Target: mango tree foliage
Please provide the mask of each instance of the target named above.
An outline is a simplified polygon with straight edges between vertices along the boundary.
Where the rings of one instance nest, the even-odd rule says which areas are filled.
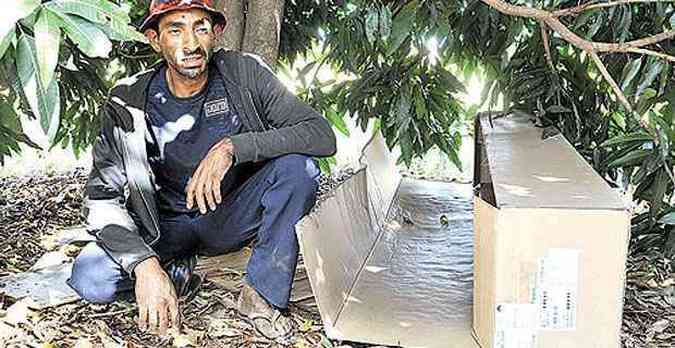
[[[4,113],[0,127],[0,158],[18,150],[18,141],[35,146],[24,133],[18,120],[18,113],[23,113],[38,119],[51,144],[59,143],[65,135],[78,137],[72,141],[82,145],[91,143],[97,123],[94,116],[101,100],[111,81],[104,81],[107,60],[113,57],[113,41],[137,41],[142,42],[146,39],[130,25],[129,6],[123,6],[107,0],[11,0],[0,16],[0,77],[3,82],[0,86]],[[61,127],[69,125],[69,118],[87,117],[86,122],[77,122],[77,132],[65,132]],[[92,75],[93,69],[101,72]],[[80,86],[73,86],[72,81]]]

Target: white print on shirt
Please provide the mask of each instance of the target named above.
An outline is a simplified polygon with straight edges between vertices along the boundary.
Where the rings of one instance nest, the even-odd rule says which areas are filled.
[[[191,130],[195,123],[195,118],[188,114],[181,116],[176,122],[167,122],[161,127],[152,126],[152,130],[156,136],[160,154],[160,160],[164,160],[164,151],[165,145],[175,140],[181,132]]]

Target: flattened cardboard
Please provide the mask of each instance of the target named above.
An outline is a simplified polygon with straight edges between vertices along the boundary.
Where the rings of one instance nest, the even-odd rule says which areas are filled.
[[[541,318],[549,318],[551,301],[546,301],[546,306],[539,309],[535,348],[619,347],[626,260],[630,228],[630,215],[621,199],[576,152],[572,146],[560,137],[541,139],[541,130],[530,125],[525,114],[490,121],[485,115],[479,118],[477,145],[485,148],[474,170],[483,171],[487,162],[491,176],[476,172],[475,178],[481,186],[492,183],[494,202],[488,203],[490,194],[480,187],[478,196],[474,198],[475,212],[474,224],[475,235],[474,332],[482,348],[505,347],[502,332],[497,332],[496,313],[499,304],[542,304],[538,299],[553,285],[542,283],[542,265],[552,253],[578,255],[578,262],[568,262],[558,265],[561,279],[567,274],[574,274],[575,281],[567,285],[553,284],[559,288],[566,289],[567,313],[573,316],[567,326],[560,324],[560,313],[556,312],[557,326],[565,329],[555,328]]]
[[[467,348],[476,347],[471,334],[472,242],[471,205],[471,191],[468,185],[401,180],[381,136],[377,136],[367,147],[362,160],[364,168],[340,186],[332,197],[322,203],[317,212],[303,219],[296,227],[309,278],[328,337],[335,339],[411,347],[448,347]],[[441,215],[448,217],[448,226],[442,226]]]

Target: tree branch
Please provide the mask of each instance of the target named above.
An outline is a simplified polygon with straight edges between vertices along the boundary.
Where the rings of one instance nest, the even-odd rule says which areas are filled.
[[[567,41],[577,47],[585,51],[591,51],[599,53],[604,52],[628,52],[634,48],[638,48],[657,43],[675,37],[675,30],[666,31],[655,35],[623,43],[607,43],[590,41],[583,38],[573,32],[568,28],[551,12],[544,10],[536,9],[524,6],[512,5],[507,3],[502,0],[480,0],[488,5],[503,13],[508,15],[535,19],[543,21],[554,31]]]
[[[609,84],[619,101],[630,114],[635,115],[640,125],[654,140],[658,145],[659,137],[649,126],[646,114],[639,117],[617,83],[611,75],[597,53],[624,52],[629,52],[655,56],[673,62],[675,58],[670,55],[642,48],[642,47],[650,45],[675,37],[675,30],[668,31],[644,38],[623,43],[607,43],[590,41],[582,38],[573,32],[557,18],[569,12],[561,12],[567,10],[562,10],[554,12],[509,4],[502,0],[480,0],[489,6],[504,14],[515,16],[535,19],[539,21],[542,31],[542,38],[548,37],[545,26],[548,26],[564,40],[586,52],[591,58],[603,77]],[[576,7],[583,8],[579,11],[595,8],[614,6],[621,3],[644,2],[658,2],[646,0],[618,0],[614,2]],[[547,58],[550,59],[550,47],[548,47],[548,38],[544,42]],[[675,176],[669,175],[674,184]]]
[[[539,22],[540,25],[542,41],[544,46],[546,58],[549,66],[551,68],[552,72],[555,72],[555,67],[553,61],[549,42],[549,38],[546,25],[541,19]]]
[[[638,3],[668,3],[675,2],[675,0],[619,0],[615,1],[611,1],[602,3],[589,3],[569,8],[567,8],[555,11],[552,12],[553,16],[558,17],[570,15],[577,15],[582,12],[595,9],[611,7],[620,5]]]
[[[663,53],[641,48],[631,48],[628,52],[646,55],[654,56],[675,63],[675,56],[673,56]]]
[[[634,111],[630,103],[622,91],[617,83],[608,71],[605,65],[601,60],[597,53],[593,52],[588,52],[591,58],[594,62],[597,67],[604,78],[610,85],[619,100],[630,114]]]
[[[537,19],[540,23],[544,23],[566,41],[588,53],[591,57],[605,79],[610,85],[619,100],[630,113],[633,113],[633,109],[630,103],[625,96],[600,59],[597,53],[622,52],[630,52],[651,55],[672,61],[673,57],[666,54],[640,48],[642,47],[675,37],[675,30],[668,31],[644,38],[623,43],[606,43],[590,41],[582,38],[573,32],[568,28],[556,17],[553,12],[528,7],[509,4],[502,0],[481,0],[486,4],[500,12],[508,15],[529,18]],[[617,0],[616,3],[621,1],[626,2],[654,2],[645,0]],[[645,129],[649,129],[646,122],[640,118],[640,123]],[[545,45],[548,45],[548,40],[545,40]],[[550,49],[545,48],[550,55]],[[610,6],[605,4],[604,7]]]

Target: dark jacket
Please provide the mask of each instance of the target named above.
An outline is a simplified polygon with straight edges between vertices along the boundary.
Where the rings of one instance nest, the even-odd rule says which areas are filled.
[[[156,255],[151,247],[160,237],[158,212],[155,197],[155,186],[146,151],[146,141],[152,141],[147,129],[145,108],[148,86],[161,65],[119,81],[112,90],[100,113],[102,126],[93,148],[93,166],[86,185],[84,213],[87,219],[87,226],[110,256],[132,276],[134,267],[141,261]],[[214,53],[210,68],[216,68],[223,76],[226,90],[232,106],[241,116],[243,127],[242,132],[231,137],[234,146],[236,164],[262,161],[291,153],[299,153],[314,156],[330,156],[336,152],[335,136],[329,124],[321,115],[299,100],[284,87],[265,64],[257,56],[222,50]]]

